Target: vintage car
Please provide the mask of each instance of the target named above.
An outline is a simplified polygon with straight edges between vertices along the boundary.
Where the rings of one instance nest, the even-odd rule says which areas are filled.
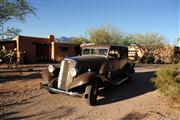
[[[55,67],[54,65],[49,65],[48,70],[48,72],[45,72],[43,76],[45,76],[42,83],[41,82],[41,87],[45,88],[51,93],[60,93],[73,96],[82,97],[86,100],[89,105],[95,105],[95,104],[97,100],[98,93],[98,89],[108,85],[108,84],[117,85],[118,85],[123,82],[131,79],[134,72],[134,64],[128,61],[128,47],[124,46],[110,45],[83,45],[82,48],[82,55],[80,56],[68,57],[63,59],[59,67]]]

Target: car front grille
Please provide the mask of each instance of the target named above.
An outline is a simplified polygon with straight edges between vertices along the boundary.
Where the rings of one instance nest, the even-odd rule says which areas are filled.
[[[58,83],[58,88],[65,90],[67,90],[67,88],[71,82],[72,82],[73,78],[70,74],[70,72],[69,72],[71,68],[75,67],[75,61],[71,60],[63,60],[61,63],[60,76],[59,74]]]

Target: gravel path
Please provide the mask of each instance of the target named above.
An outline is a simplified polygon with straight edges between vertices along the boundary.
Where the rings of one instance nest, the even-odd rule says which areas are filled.
[[[24,77],[20,79],[16,79],[12,81],[4,82],[0,82],[0,119],[4,120],[17,119],[27,119],[32,120],[41,119],[46,120],[46,119],[79,120],[83,119],[93,120],[97,119],[98,120],[180,120],[180,110],[179,112],[180,105],[174,103],[169,100],[164,96],[159,93],[154,87],[150,80],[154,76],[154,72],[158,66],[154,65],[150,66],[144,65],[139,65],[136,69],[136,73],[133,81],[126,82],[116,87],[109,87],[101,90],[99,99],[96,106],[88,106],[84,100],[80,98],[76,98],[63,95],[59,94],[50,94],[43,89],[39,89],[39,84],[41,80],[39,75],[30,79],[29,76],[33,74],[30,72],[24,73]],[[0,75],[5,75],[5,74],[0,72]],[[40,72],[35,71],[36,75]],[[17,72],[13,74],[18,74]]]

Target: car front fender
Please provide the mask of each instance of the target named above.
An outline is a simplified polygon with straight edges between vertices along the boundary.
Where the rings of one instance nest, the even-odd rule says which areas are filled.
[[[97,73],[91,72],[88,72],[84,73],[73,79],[73,81],[68,87],[68,89],[70,89],[74,88],[78,86],[80,86],[84,84],[90,83],[92,81],[97,77]]]

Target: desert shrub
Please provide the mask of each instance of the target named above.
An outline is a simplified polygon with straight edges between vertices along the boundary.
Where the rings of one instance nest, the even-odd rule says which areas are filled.
[[[170,97],[174,99],[180,98],[180,64],[175,64],[177,65],[173,65],[159,68],[156,72],[156,78],[153,78],[152,80],[155,84],[156,88],[158,88],[160,92],[161,92]]]
[[[6,50],[4,46],[2,47],[0,47],[0,59],[5,63],[12,63],[10,64],[15,63],[16,59],[16,49],[12,50]]]
[[[174,56],[171,61],[174,63],[178,63],[179,62],[180,64],[180,54],[178,54]]]

